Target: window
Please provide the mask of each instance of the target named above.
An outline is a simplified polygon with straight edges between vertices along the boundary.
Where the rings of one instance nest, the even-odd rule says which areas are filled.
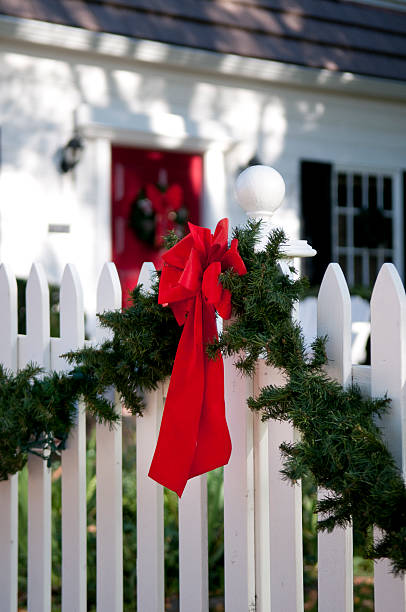
[[[406,268],[403,258],[405,254],[404,239],[406,231],[406,216],[404,212],[406,205],[406,173],[393,170],[365,167],[342,166],[320,161],[302,160],[300,166],[301,204],[301,237],[305,238],[318,253],[314,258],[309,258],[303,262],[304,273],[309,277],[311,284],[319,286],[327,266],[332,261],[339,262],[350,287],[360,286],[372,287],[381,266],[386,262],[394,262],[401,276]]]
[[[338,261],[346,277],[349,286],[372,286],[380,268],[385,262],[392,262],[396,260],[394,248],[395,218],[393,190],[394,178],[391,173],[366,172],[353,171],[334,168],[332,179],[332,255],[333,261]]]

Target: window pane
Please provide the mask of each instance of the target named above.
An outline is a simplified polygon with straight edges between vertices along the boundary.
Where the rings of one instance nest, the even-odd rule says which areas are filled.
[[[387,248],[391,249],[393,248],[392,233],[392,218],[385,218],[384,221],[384,232],[383,245]]]
[[[345,255],[339,255],[339,260],[338,262],[345,276],[347,276],[347,256]]]
[[[368,179],[368,205],[370,209],[375,209],[377,206],[377,177],[375,176],[369,176]]]
[[[392,248],[392,219],[384,216],[382,209],[372,208],[362,209],[358,214],[354,216],[354,246],[359,248],[364,247],[372,249],[381,247]]]
[[[358,174],[354,174],[353,179],[353,206],[356,207],[361,207],[362,205],[362,175]]]
[[[383,208],[386,210],[392,210],[392,178],[390,177],[383,177]]]
[[[386,263],[392,263],[393,261],[392,255],[387,254],[386,256],[385,254],[384,261]]]
[[[347,244],[347,240],[346,236],[347,220],[346,215],[339,215],[338,220],[338,245],[341,246],[346,246]]]
[[[357,285],[361,285],[363,284],[362,263],[362,259],[363,259],[361,255],[355,255],[354,260],[354,284]]]
[[[347,204],[347,178],[346,174],[342,173],[339,173],[337,179],[337,200],[338,206],[346,206]]]
[[[369,258],[369,267],[370,287],[371,285],[372,287],[375,282],[377,275],[378,272],[377,267],[377,257],[374,255],[370,255]]]

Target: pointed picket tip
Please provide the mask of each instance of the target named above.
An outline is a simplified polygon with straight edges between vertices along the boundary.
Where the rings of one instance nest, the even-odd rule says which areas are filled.
[[[385,263],[381,268],[376,280],[372,293],[371,300],[371,310],[376,308],[377,305],[382,301],[385,303],[392,303],[391,300],[395,300],[399,305],[405,303],[405,292],[402,281],[395,267],[392,263]]]
[[[67,340],[72,346],[83,343],[84,337],[84,311],[82,286],[80,280],[77,270],[73,264],[67,264],[64,270],[61,283],[60,296],[60,335],[62,340]]]
[[[404,390],[406,382],[406,297],[402,282],[394,265],[386,262],[382,267],[378,275],[371,298],[371,392],[373,396],[379,396],[386,393],[391,399],[391,409],[379,421],[379,425],[389,448],[398,466],[404,469],[406,464],[403,458],[404,438]]]
[[[10,266],[6,264],[2,263],[0,266],[0,295],[4,305],[3,308],[5,307],[8,309],[15,309],[16,313],[17,303],[17,284],[15,276]],[[1,326],[1,320],[0,323]]]
[[[49,300],[49,292],[48,285],[44,270],[41,264],[34,263],[31,268],[26,287],[26,335],[19,338],[18,363],[19,367],[24,367],[30,362],[35,363],[47,369],[50,363],[50,323]]]
[[[338,263],[330,263],[327,268],[321,284],[318,296],[319,301],[322,300],[335,301],[339,295],[344,309],[348,309],[350,317],[351,315],[351,300],[348,286],[341,268]]]
[[[406,326],[406,297],[401,279],[394,265],[389,262],[382,266],[375,283],[371,298],[371,363],[376,369],[380,363],[379,369],[384,362],[392,373],[400,368],[402,372],[405,366],[401,357],[404,353]],[[373,388],[378,378],[373,375]]]
[[[32,265],[27,282],[26,291],[26,299],[27,335],[31,335],[40,338],[44,339],[49,337],[50,329],[49,296],[49,290],[47,280],[44,269],[41,263],[36,262]]]
[[[27,295],[32,292],[43,297],[48,299],[49,290],[47,280],[44,269],[41,263],[35,261],[31,267],[27,282],[27,288],[26,286]]]
[[[138,280],[137,286],[142,285],[145,292],[151,292],[153,281],[154,276],[156,269],[152,262],[144,262],[141,269]]]
[[[61,283],[60,298],[61,302],[68,294],[74,296],[77,302],[83,301],[83,295],[82,288],[80,280],[76,267],[72,264],[66,264],[62,277]]]
[[[17,331],[18,326],[17,311],[17,285],[15,277],[10,267],[5,264],[0,264],[0,336],[1,340],[0,347],[0,362],[7,368],[12,369],[16,369],[17,365]]]
[[[111,262],[104,263],[104,265],[100,275],[97,290],[97,311],[100,313],[107,310],[115,310],[121,308],[122,294],[121,285],[115,264]]]
[[[327,354],[329,361],[328,368],[329,374],[343,384],[348,384],[351,376],[351,300],[349,290],[343,273],[338,263],[330,263],[323,278],[318,296],[317,313],[317,328],[319,336],[327,336]]]

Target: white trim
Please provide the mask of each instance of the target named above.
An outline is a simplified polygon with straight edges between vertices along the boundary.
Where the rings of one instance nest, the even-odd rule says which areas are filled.
[[[100,56],[105,56],[138,63],[160,65],[191,73],[211,74],[237,78],[241,80],[254,80],[302,87],[391,100],[406,100],[406,83],[393,80],[361,76],[348,72],[335,72],[330,70],[309,68],[280,62],[206,51],[146,40],[136,39],[114,34],[95,32],[69,26],[0,15],[0,39],[21,43],[39,45]]]
[[[108,108],[104,108],[83,104],[77,109],[75,119],[75,126],[85,138],[105,138],[117,144],[127,144],[131,146],[139,146],[157,147],[165,149],[175,149],[179,151],[187,151],[204,152],[211,149],[226,151],[234,146],[238,142],[228,136],[222,124],[213,120],[197,122],[175,114],[160,112],[145,113],[115,112]]]
[[[164,113],[139,114],[121,112],[113,115],[109,109],[102,109],[89,105],[81,105],[77,110],[75,116],[75,127],[88,141],[85,147],[90,149],[86,154],[87,164],[82,160],[78,167],[77,176],[79,191],[85,194],[89,192],[89,183],[93,183],[94,203],[96,210],[97,251],[96,266],[100,267],[100,262],[111,258],[112,243],[111,228],[111,144],[122,144],[135,147],[157,148],[178,151],[191,151],[203,154],[202,224],[206,227],[215,228],[217,221],[226,214],[226,175],[224,159],[225,152],[237,143],[227,135],[220,123],[212,121],[194,122],[179,115]]]

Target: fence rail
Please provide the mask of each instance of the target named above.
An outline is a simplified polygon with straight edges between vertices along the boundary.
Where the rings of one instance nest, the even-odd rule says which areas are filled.
[[[233,447],[231,459],[224,471],[225,612],[303,612],[303,583],[301,493],[300,484],[293,487],[280,479],[280,442],[293,440],[296,434],[289,425],[272,422],[264,423],[246,409],[246,398],[263,385],[281,382],[281,374],[260,364],[252,381],[237,374],[231,359],[225,359],[225,391],[227,415]],[[351,304],[348,289],[338,264],[328,266],[318,297],[318,334],[328,334],[329,374],[345,385],[356,381],[367,395],[389,393],[394,407],[384,420],[385,438],[400,467],[405,465],[404,429],[406,362],[406,297],[400,278],[391,263],[382,266],[371,299],[371,366],[351,365]],[[17,284],[8,266],[0,266],[0,361],[13,371],[33,361],[49,369],[64,370],[68,366],[59,355],[84,344],[84,324],[82,291],[77,273],[71,265],[65,268],[60,291],[60,338],[50,338],[48,286],[41,266],[33,265],[27,284],[27,334],[17,335]],[[147,395],[145,417],[137,419],[137,611],[142,612],[164,612],[164,524],[162,487],[147,477],[162,415],[166,385]],[[121,429],[98,425],[96,439],[97,513],[97,612],[121,612],[123,607],[122,530]],[[87,608],[86,579],[86,438],[84,410],[79,405],[77,424],[62,458],[62,612],[84,612]],[[179,505],[179,550],[180,584],[179,604],[181,612],[208,612],[207,477],[202,476],[189,481]],[[28,467],[28,612],[51,612],[51,474],[44,461],[30,455]],[[352,528],[319,535],[318,554],[319,600],[319,612],[348,612],[353,609]],[[18,475],[0,483],[0,612],[17,612]],[[375,565],[375,610],[379,612],[406,611],[405,580],[391,576],[386,561]],[[106,264],[99,279],[97,299],[98,312],[121,307],[121,291],[114,264]],[[152,264],[145,264],[139,280],[148,288]],[[97,329],[97,342],[106,337],[106,330]]]

